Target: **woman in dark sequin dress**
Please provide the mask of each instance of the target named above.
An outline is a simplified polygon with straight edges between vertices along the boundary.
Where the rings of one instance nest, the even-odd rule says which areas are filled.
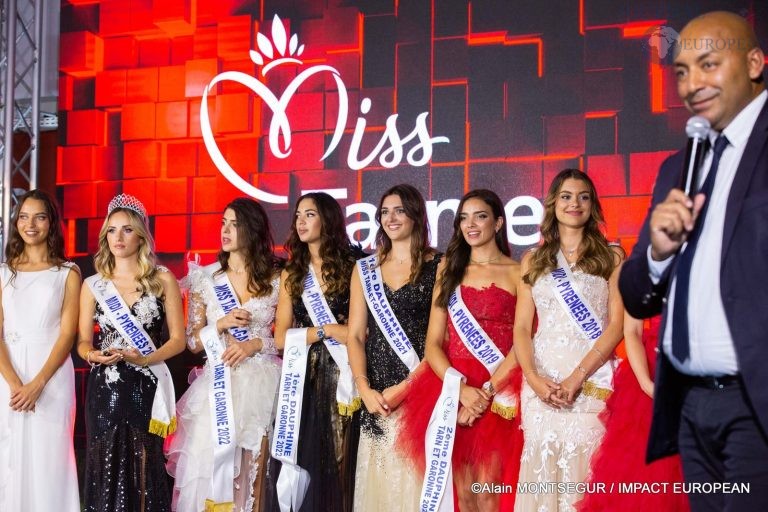
[[[175,278],[166,268],[155,266],[152,239],[147,227],[146,213],[141,203],[133,197],[120,195],[113,199],[99,235],[99,249],[94,258],[97,273],[93,286],[102,287],[109,281],[158,349],[144,356],[116,330],[114,321],[97,301],[90,284],[83,286],[81,294],[78,354],[92,365],[86,395],[86,417],[87,440],[84,499],[86,512],[166,512],[170,510],[171,490],[164,463],[163,438],[175,428],[175,417],[164,423],[156,419],[155,395],[162,392],[155,372],[167,371],[163,361],[183,350],[185,345],[183,312],[180,292]],[[170,392],[162,394],[167,409],[172,412],[175,406],[171,382]],[[171,337],[162,344],[163,327],[166,323]],[[98,331],[94,344],[94,322]]]
[[[286,248],[290,258],[281,276],[275,327],[275,341],[278,348],[283,348],[287,330],[292,327],[307,328],[307,342],[310,346],[309,350],[298,445],[298,466],[309,473],[309,486],[300,509],[301,512],[331,512],[351,510],[354,485],[355,454],[359,435],[358,415],[340,415],[336,397],[339,369],[323,341],[323,336],[333,338],[344,344],[347,340],[347,321],[349,305],[349,279],[357,258],[365,255],[360,250],[349,244],[342,209],[332,197],[324,193],[307,193],[299,199]],[[338,323],[314,326],[301,298],[304,281],[311,264],[330,309]],[[268,493],[266,510],[278,510],[275,487],[281,464],[273,461],[268,477]]]
[[[362,276],[357,270],[352,273],[348,350],[356,384],[365,405],[361,413],[361,431],[357,457],[354,509],[361,512],[410,512],[418,509],[420,476],[394,450],[399,405],[408,390],[410,369],[384,335],[366,301]],[[375,257],[383,282],[383,289],[389,305],[418,357],[405,358],[412,366],[422,360],[436,271],[439,259],[429,244],[429,234],[424,199],[414,186],[403,184],[390,188],[382,197],[376,219],[380,226],[376,239],[378,251]],[[363,259],[357,265],[374,264],[368,259]]]

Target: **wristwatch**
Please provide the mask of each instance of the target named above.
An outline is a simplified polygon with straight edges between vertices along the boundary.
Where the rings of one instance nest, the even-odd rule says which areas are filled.
[[[325,339],[326,335],[325,331],[322,325],[321,327],[317,327],[316,334],[318,338],[319,341],[321,341]]]
[[[488,381],[487,381],[482,385],[482,389],[487,392],[492,396],[496,396],[496,391],[493,385],[490,380]]]

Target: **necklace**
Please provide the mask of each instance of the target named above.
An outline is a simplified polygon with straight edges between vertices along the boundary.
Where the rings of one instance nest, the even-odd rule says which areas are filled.
[[[501,256],[501,252],[494,257],[486,260],[475,260],[470,257],[470,262],[474,264],[485,264],[493,262],[499,260]]]
[[[579,246],[577,245],[575,248],[571,249],[567,249],[561,245],[561,250],[566,253],[566,255],[570,257],[571,256],[577,251]]]
[[[229,269],[236,274],[240,274],[244,273],[246,269],[244,267],[240,269],[234,269],[234,268],[230,266]]]

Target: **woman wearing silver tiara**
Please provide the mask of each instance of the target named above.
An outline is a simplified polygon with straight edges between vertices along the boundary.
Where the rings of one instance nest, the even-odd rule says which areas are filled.
[[[365,406],[361,414],[361,431],[357,460],[354,510],[362,512],[414,511],[418,508],[420,479],[394,450],[399,405],[408,391],[409,374],[418,366],[424,355],[425,341],[437,266],[440,259],[429,245],[429,232],[424,198],[412,185],[402,184],[389,188],[382,197],[375,217],[380,226],[376,238],[377,254],[358,261],[358,267],[352,272],[348,349],[355,382]],[[396,334],[392,336],[393,323],[386,312],[391,312],[397,320]]]
[[[262,206],[252,199],[238,198],[226,206],[221,223],[221,247],[217,262],[205,267],[190,264],[190,272],[184,281],[189,290],[187,341],[192,352],[206,351],[208,358],[204,369],[178,403],[178,430],[170,445],[168,469],[175,479],[173,510],[192,512],[204,510],[206,503],[234,503],[235,512],[260,511],[261,486],[268,449],[266,439],[274,417],[274,405],[281,365],[272,335],[282,261],[273,255],[273,240],[267,215]],[[218,439],[211,423],[212,413],[219,417],[220,408],[212,412],[210,405],[223,403],[218,392],[226,388],[226,383],[219,385],[214,375],[216,368],[230,372],[232,424],[235,428],[235,441],[228,457],[217,457]],[[224,367],[217,366],[219,358]]]
[[[560,484],[583,482],[586,478],[591,456],[603,436],[604,428],[598,417],[611,390],[613,371],[612,359],[614,348],[622,338],[623,306],[617,283],[623,252],[619,247],[610,247],[600,228],[603,221],[602,211],[594,185],[586,174],[576,169],[565,169],[554,178],[544,202],[545,213],[540,227],[542,244],[524,256],[522,263],[523,278],[519,291],[514,333],[516,353],[526,379],[521,393],[522,423],[525,438],[518,485],[538,485],[539,492],[520,493],[516,498],[515,511],[526,512],[533,510],[572,511],[581,494],[569,491],[572,487]],[[538,328],[534,337],[532,331],[534,317],[538,317]]]
[[[2,309],[0,313],[0,398],[0,511],[46,512],[51,511],[76,512],[80,510],[77,476],[72,439],[75,414],[75,393],[73,365],[69,354],[76,332],[80,277],[78,268],[65,260],[63,238],[59,214],[52,199],[44,192],[33,190],[21,196],[12,216],[9,237],[5,250],[6,263],[0,265]]]
[[[148,230],[146,210],[135,197],[120,194],[110,202],[107,215],[99,234],[99,247],[94,259],[96,274],[87,279],[81,291],[78,354],[92,366],[88,381],[85,413],[87,441],[84,497],[85,510],[96,512],[165,512],[170,509],[171,497],[169,481],[164,464],[163,447],[164,437],[175,429],[175,394],[165,360],[182,351],[184,347],[184,323],[181,296],[175,277],[164,267],[156,266],[152,238]],[[170,337],[164,341],[162,333],[165,323]],[[94,326],[98,332],[94,341]]]

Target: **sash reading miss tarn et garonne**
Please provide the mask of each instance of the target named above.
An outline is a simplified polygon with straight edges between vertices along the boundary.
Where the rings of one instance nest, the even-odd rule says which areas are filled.
[[[394,313],[385,293],[383,279],[376,254],[357,261],[357,269],[360,277],[364,295],[367,305],[381,332],[390,346],[410,372],[414,371],[420,362],[419,358],[408,337]]]
[[[151,338],[123,300],[112,281],[96,274],[85,280],[104,313],[109,319],[122,338],[129,342],[143,356],[147,356],[157,350]],[[175,403],[175,393],[170,372],[164,362],[160,361],[149,366],[150,370],[157,380],[157,388],[153,400],[150,423],[148,427],[148,432],[164,437],[176,430]]]
[[[206,501],[206,510],[231,509],[234,504],[233,488],[235,461],[237,450],[237,442],[231,379],[231,368],[222,362],[221,357],[226,348],[226,343],[219,334],[215,324],[204,326],[199,335],[204,347],[212,373],[211,382],[208,395],[209,401],[213,450],[213,471],[209,497]],[[209,280],[218,304],[225,315],[234,309],[241,307],[236,294],[225,272],[220,272],[221,266],[218,262],[204,268],[203,273]],[[238,342],[248,341],[249,337],[247,328],[233,327],[227,330]]]

